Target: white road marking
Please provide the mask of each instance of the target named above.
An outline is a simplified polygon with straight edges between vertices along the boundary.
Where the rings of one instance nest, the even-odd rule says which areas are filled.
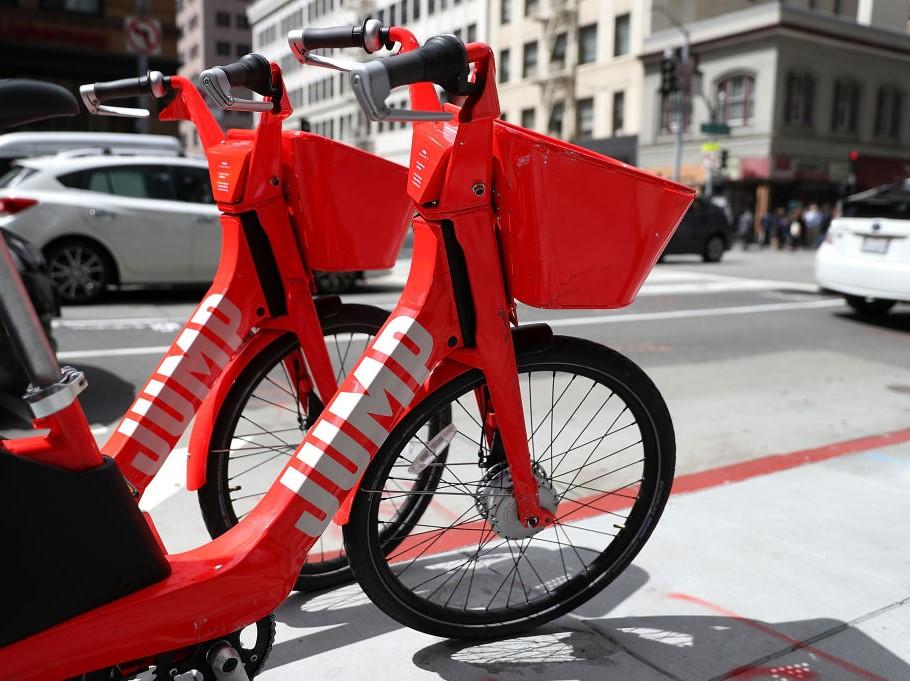
[[[57,352],[57,360],[84,359],[100,357],[127,356],[153,354],[162,354],[166,352],[170,346],[147,346],[143,347],[121,348],[69,351]]]
[[[159,471],[146,488],[140,500],[139,506],[142,511],[150,511],[175,494],[186,487],[186,469],[188,457],[188,451],[186,447],[177,447],[170,454]]]
[[[681,310],[603,315],[546,319],[528,319],[526,323],[547,323],[553,327],[567,327],[609,323],[645,321],[687,318],[737,315],[754,313],[842,307],[845,303],[840,299],[825,299],[791,303],[779,303]],[[128,356],[154,354],[162,354],[168,350],[170,346],[150,346],[146,347],[67,351],[57,353],[59,360],[86,359],[101,357]]]
[[[821,300],[795,303],[777,303],[746,306],[738,306],[668,311],[648,313],[637,313],[606,315],[548,320],[528,320],[528,324],[543,321],[553,327],[576,326],[618,322],[643,321],[701,317],[736,315],[764,312],[769,312],[838,307],[846,305],[842,299],[825,299]]]

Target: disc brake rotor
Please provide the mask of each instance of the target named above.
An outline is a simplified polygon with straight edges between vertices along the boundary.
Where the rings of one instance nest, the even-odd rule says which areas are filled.
[[[530,537],[541,531],[543,527],[532,527],[523,525],[518,516],[517,505],[513,494],[514,486],[507,463],[503,462],[490,468],[478,485],[475,495],[475,505],[478,511],[490,524],[493,529],[500,537],[511,540],[518,540]],[[558,504],[558,496],[549,480],[538,466],[534,465],[532,470],[538,485],[539,505],[554,515]]]

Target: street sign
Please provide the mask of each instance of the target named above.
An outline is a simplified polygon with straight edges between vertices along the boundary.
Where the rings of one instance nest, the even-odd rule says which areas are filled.
[[[140,55],[156,55],[161,53],[161,25],[158,20],[145,16],[133,16],[125,18],[124,27],[126,48],[129,52]]]
[[[723,123],[711,123],[705,123],[701,124],[701,131],[706,134],[715,135],[730,135],[730,127]]]
[[[710,142],[712,143],[705,143],[701,145],[702,159],[702,164],[705,169],[710,170],[717,170],[720,165],[720,153],[721,149],[718,143]]]

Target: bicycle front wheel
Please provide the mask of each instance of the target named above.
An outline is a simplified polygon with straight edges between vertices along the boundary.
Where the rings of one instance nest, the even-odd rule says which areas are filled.
[[[207,529],[213,538],[225,533],[257,505],[301,443],[309,427],[323,407],[313,392],[303,394],[292,378],[289,368],[305,375],[304,358],[297,338],[289,333],[271,343],[238,376],[215,420],[208,456],[206,484],[198,490],[198,499]],[[338,312],[321,321],[332,364],[339,384],[356,363],[388,316],[387,311],[367,305],[344,304]],[[351,577],[339,527],[332,522],[308,555],[295,585],[296,590],[318,590],[348,581]]]
[[[509,473],[497,437],[490,438],[488,401],[481,399],[486,381],[478,370],[467,372],[431,393],[400,422],[367,469],[355,499],[349,524],[344,529],[345,544],[354,573],[366,593],[379,607],[402,624],[433,635],[454,638],[488,638],[511,635],[550,620],[580,605],[612,582],[633,559],[651,533],[666,503],[675,469],[675,442],[671,420],[663,399],[649,378],[632,361],[596,343],[557,336],[545,350],[519,353],[517,360],[525,420],[541,504],[554,510],[555,524],[537,531],[521,526],[516,517]],[[420,485],[414,465],[417,453],[428,451],[421,437],[428,423],[444,410],[458,429],[443,458],[428,463],[439,470],[439,480],[432,490]],[[433,499],[420,518],[403,522],[395,508],[416,495]],[[395,537],[395,547],[388,546],[387,537]]]

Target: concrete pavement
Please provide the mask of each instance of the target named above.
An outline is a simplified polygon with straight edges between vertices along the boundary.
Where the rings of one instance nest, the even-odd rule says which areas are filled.
[[[696,681],[722,679],[806,681],[876,680],[903,681],[910,679],[910,564],[907,490],[910,485],[910,429],[879,438],[855,440],[783,457],[768,457],[746,466],[732,467],[681,477],[656,532],[632,566],[599,596],[570,615],[526,635],[502,641],[474,643],[441,640],[403,628],[373,607],[355,585],[316,595],[292,595],[279,611],[278,638],[263,679],[370,679],[477,681],[550,681],[574,679],[581,681]],[[596,517],[586,521],[593,529],[610,522]]]

